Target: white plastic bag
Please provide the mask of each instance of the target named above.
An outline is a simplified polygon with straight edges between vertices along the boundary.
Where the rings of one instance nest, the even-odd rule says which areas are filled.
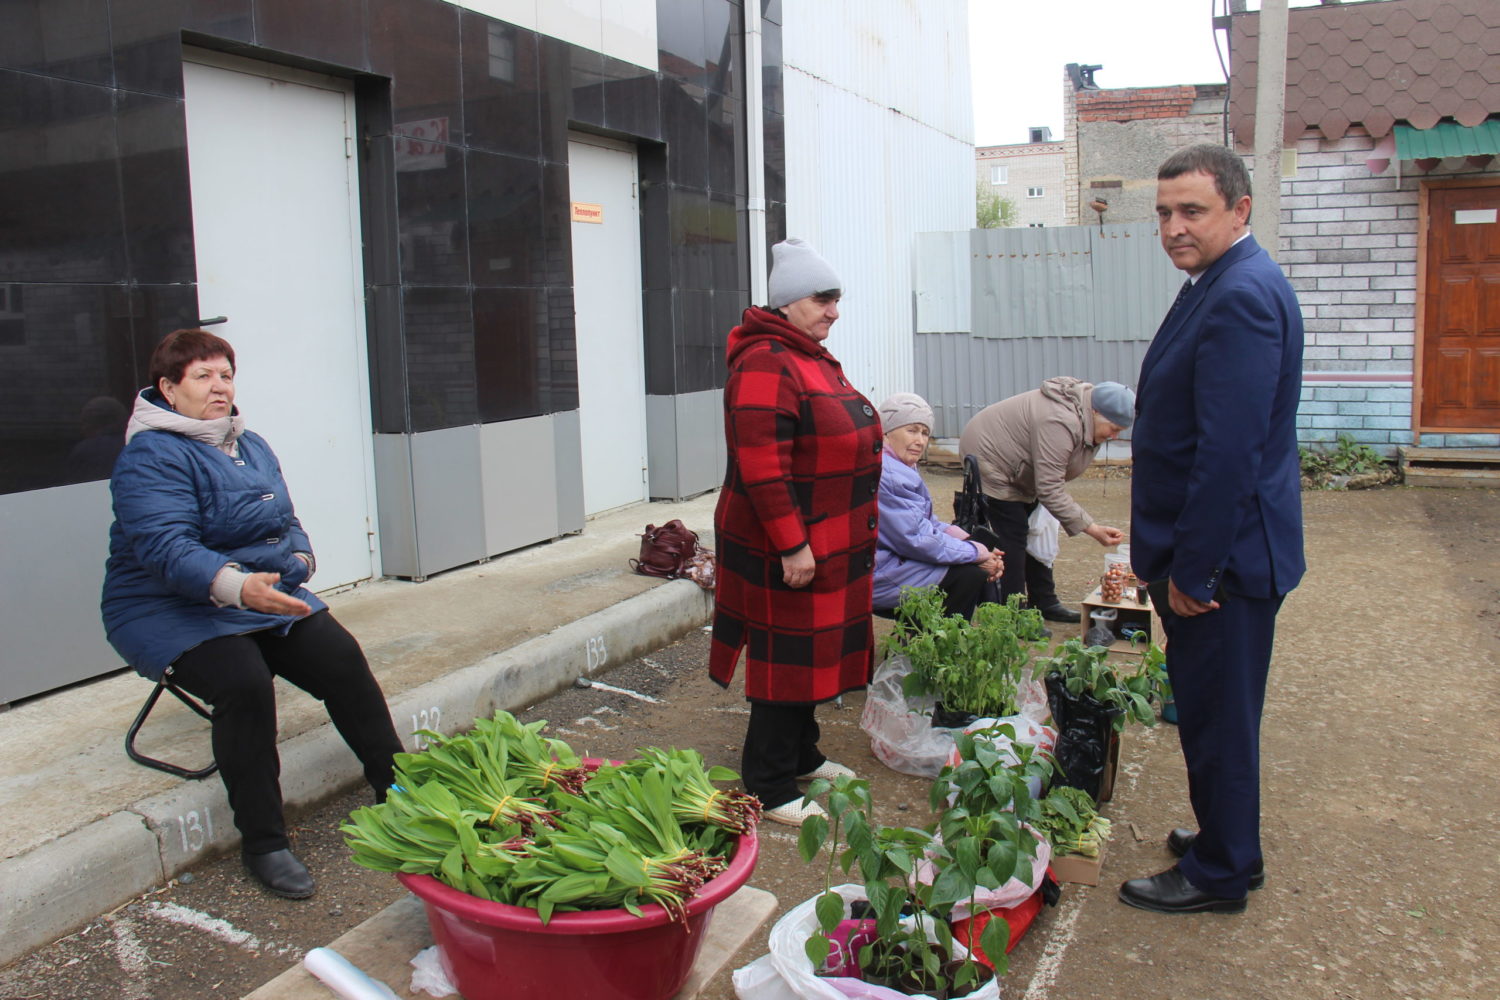
[[[1011,726],[1015,734],[1014,739],[998,732],[987,734],[986,738],[1000,753],[1006,764],[1013,766],[1020,763],[1020,757],[1012,748],[1014,743],[1026,744],[1035,748],[1038,754],[1052,754],[1058,736],[1056,729],[1025,713],[1002,718],[977,720],[964,728],[964,732],[972,733],[1005,725]],[[945,763],[957,765],[960,760],[956,747]],[[1034,797],[1039,795],[1039,788],[1033,787],[1032,792]]]
[[[1025,717],[1035,723],[1043,723],[1050,720],[1051,711],[1044,682],[1040,679],[1032,677],[1030,665],[1023,669],[1017,692],[1018,714]],[[1033,742],[1026,737],[1018,725],[1017,730],[1018,738],[1023,742]]]
[[[441,963],[440,946],[432,945],[418,953],[410,962],[414,969],[411,979],[410,993],[424,992],[433,997],[439,998],[457,995],[458,991],[449,980]]]
[[[918,777],[936,777],[946,763],[954,747],[951,730],[932,727],[930,714],[936,700],[929,696],[908,700],[903,691],[903,680],[912,670],[909,658],[899,654],[887,657],[876,670],[867,692],[860,725],[870,738],[872,753],[893,770]]]
[[[931,726],[931,713],[936,699],[930,696],[907,698],[903,691],[903,680],[912,670],[909,658],[898,654],[889,657],[878,667],[867,690],[865,706],[861,718],[861,727],[869,735],[872,753],[894,771],[918,777],[935,778],[952,758],[954,751],[953,729]],[[1018,740],[1035,744],[1041,749],[1050,750],[1057,734],[1043,723],[1051,715],[1044,684],[1032,678],[1028,669],[1017,684],[1018,715],[999,719],[979,719],[964,728],[969,731],[1002,723],[1015,725]]]
[[[1029,517],[1026,550],[1029,555],[1051,568],[1059,553],[1059,535],[1060,523],[1043,505],[1038,504]]]
[[[817,929],[816,896],[792,908],[773,927],[769,935],[769,954],[737,970],[732,975],[737,997],[741,1000],[787,1000],[794,997],[809,1000],[930,1000],[925,994],[914,997],[851,977],[817,977],[805,952],[804,943]],[[980,988],[966,995],[965,1000],[1000,1000],[999,978],[993,977]],[[832,889],[848,903],[865,898],[863,886],[841,885]],[[968,954],[959,942],[954,941],[955,958]]]
[[[1045,837],[1028,827],[1024,827],[1037,841],[1036,855],[1031,859],[1032,867],[1029,880],[1014,876],[995,889],[977,888],[971,901],[955,903],[951,918],[956,921],[968,918],[975,912],[1003,909],[1017,905],[1029,898],[1042,886],[1051,856],[1050,844]],[[923,883],[930,883],[935,874],[930,860],[918,861],[917,876]]]

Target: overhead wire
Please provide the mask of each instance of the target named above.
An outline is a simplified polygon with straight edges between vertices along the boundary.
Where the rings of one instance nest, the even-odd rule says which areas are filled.
[[[1219,30],[1215,22],[1218,16],[1219,0],[1210,0],[1211,16],[1210,22],[1215,51],[1224,78],[1225,86],[1221,118],[1223,145],[1229,146],[1230,75],[1220,43]],[[1229,16],[1228,0],[1224,0],[1225,15]]]

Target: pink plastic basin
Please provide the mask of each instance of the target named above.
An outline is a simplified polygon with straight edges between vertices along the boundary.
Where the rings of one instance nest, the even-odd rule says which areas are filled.
[[[530,1000],[540,997],[570,1000],[666,1000],[678,992],[690,972],[705,935],[713,909],[747,882],[757,860],[758,844],[754,831],[739,837],[728,870],[706,884],[687,904],[687,923],[674,923],[660,905],[644,905],[640,918],[622,909],[557,913],[544,926],[535,910],[487,901],[449,887],[430,876],[397,873],[398,880],[424,902],[428,919],[446,973],[465,1000]]]

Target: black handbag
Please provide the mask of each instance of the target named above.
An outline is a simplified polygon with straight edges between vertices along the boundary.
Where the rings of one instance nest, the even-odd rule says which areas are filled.
[[[954,494],[954,517],[953,524],[969,533],[973,539],[990,548],[1001,548],[1000,540],[990,528],[984,495],[982,491],[977,459],[971,455],[963,458],[964,475],[962,488]]]

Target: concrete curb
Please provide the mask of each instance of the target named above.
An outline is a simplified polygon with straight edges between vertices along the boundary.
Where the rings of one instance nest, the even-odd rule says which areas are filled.
[[[6,933],[0,936],[0,965],[8,964],[160,884],[209,855],[226,850],[238,843],[222,784],[216,776],[204,781],[185,781],[165,793],[148,797],[23,854],[0,860],[0,913],[6,913]],[[668,643],[710,620],[713,596],[687,580],[672,581],[388,699],[398,733],[420,728],[451,733],[501,708],[515,710],[537,702],[583,676],[596,674]],[[361,770],[330,722],[281,744],[283,796],[288,808],[310,806],[361,781]]]

